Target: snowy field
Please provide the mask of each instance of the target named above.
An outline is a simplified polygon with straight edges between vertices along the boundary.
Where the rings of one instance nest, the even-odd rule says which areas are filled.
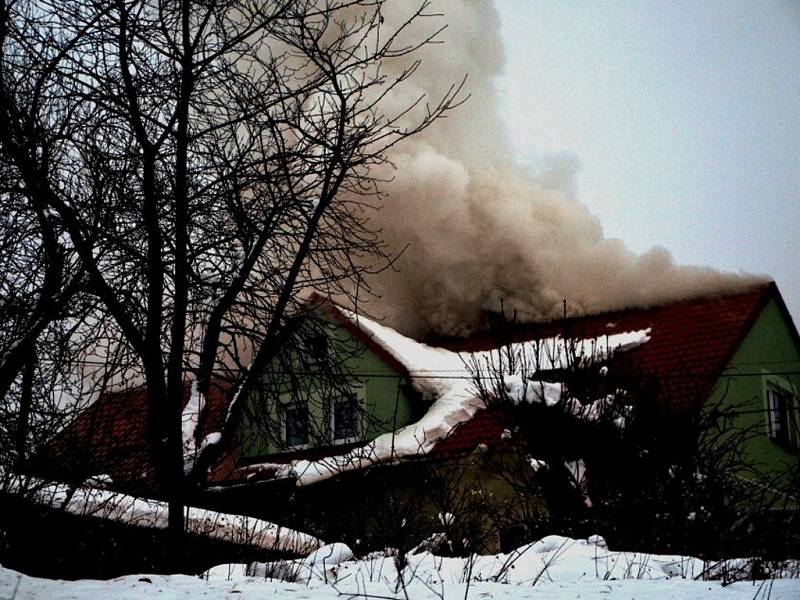
[[[395,558],[381,552],[355,561],[346,545],[336,544],[322,547],[305,559],[250,565],[223,565],[213,568],[201,578],[182,575],[133,575],[106,581],[56,581],[28,577],[11,570],[0,568],[0,599],[78,598],[123,600],[153,596],[163,600],[190,598],[233,598],[245,600],[267,598],[322,600],[348,598],[370,598],[423,600],[471,598],[477,600],[506,599],[579,599],[628,600],[635,599],[800,600],[800,585],[796,564],[782,566],[781,578],[734,582],[728,585],[706,578],[719,576],[724,569],[730,577],[747,577],[750,561],[734,560],[721,564],[710,564],[691,557],[652,555],[608,551],[602,539],[574,540],[553,535],[511,553],[467,559],[438,557],[426,552],[407,556],[408,562],[399,578]]]

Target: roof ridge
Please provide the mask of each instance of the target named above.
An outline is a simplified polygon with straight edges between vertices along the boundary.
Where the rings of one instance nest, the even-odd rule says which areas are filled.
[[[775,281],[769,281],[750,284],[745,288],[734,291],[722,290],[710,294],[698,295],[650,305],[634,306],[604,310],[577,315],[535,321],[512,323],[507,324],[509,328],[505,333],[520,334],[527,330],[533,331],[566,324],[572,326],[595,319],[606,318],[613,322],[613,319],[649,313],[671,308],[746,296],[758,296],[759,301],[774,295],[780,296]],[[460,342],[466,343],[474,339],[498,334],[498,328],[490,326],[466,336],[444,336],[426,340],[429,344],[446,348],[458,346]]]

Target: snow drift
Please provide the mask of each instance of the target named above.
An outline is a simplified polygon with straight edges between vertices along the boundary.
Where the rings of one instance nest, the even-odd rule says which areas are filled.
[[[131,575],[107,581],[58,581],[34,578],[0,566],[0,597],[21,600],[44,598],[133,599],[156,597],[165,600],[192,598],[209,598],[338,600],[342,598],[370,598],[436,600],[457,598],[491,600],[509,599],[570,600],[575,598],[603,600],[651,600],[658,597],[679,600],[795,600],[800,590],[796,564],[788,563],[772,575],[775,579],[748,579],[747,570],[740,570],[738,580],[728,586],[718,579],[722,569],[739,569],[755,563],[746,560],[709,563],[691,557],[615,552],[605,547],[602,539],[594,535],[586,540],[550,536],[506,554],[460,558],[445,558],[426,553],[408,555],[408,565],[399,573],[392,553],[381,552],[355,560],[348,557],[348,548],[342,544],[325,545],[309,559],[294,561],[254,565],[253,571],[260,575],[251,578],[245,565],[220,565],[208,571],[202,579],[185,575]]]

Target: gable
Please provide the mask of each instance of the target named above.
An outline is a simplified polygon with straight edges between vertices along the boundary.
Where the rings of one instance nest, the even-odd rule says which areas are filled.
[[[796,451],[791,445],[797,445],[800,438],[797,419],[800,414],[797,399],[800,388],[800,346],[793,323],[778,298],[771,298],[767,303],[737,348],[721,375],[707,404],[712,407],[718,403],[737,413],[734,422],[735,429],[754,433],[749,439],[745,450],[747,462],[772,471],[787,471],[790,465],[797,462]],[[773,388],[785,390],[794,398],[794,419],[789,421],[791,444],[781,445],[769,437],[767,391]]]
[[[800,368],[800,343],[794,331],[794,325],[775,298],[770,298],[755,320],[723,371],[722,376],[728,378],[756,376],[760,371],[771,372],[796,381]]]
[[[313,311],[295,324],[294,337],[285,343],[292,346],[270,365],[257,391],[252,394],[240,424],[241,458],[251,462],[268,455],[271,461],[285,461],[304,456],[340,452],[353,445],[366,442],[385,432],[404,426],[418,418],[418,407],[408,385],[408,374],[404,367],[341,314],[326,303],[319,302]],[[352,397],[358,404],[359,436],[350,443],[344,444],[334,438],[334,403],[345,397]],[[302,426],[308,429],[308,443],[292,447],[287,430],[287,411],[296,411],[298,416],[305,410]],[[324,336],[326,357],[314,356],[313,346],[319,336]],[[334,377],[323,377],[322,373],[335,372]]]

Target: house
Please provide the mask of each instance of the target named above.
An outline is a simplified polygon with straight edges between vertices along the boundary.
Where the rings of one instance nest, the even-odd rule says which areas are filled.
[[[646,328],[650,331],[648,342],[626,353],[627,367],[640,383],[650,384],[659,413],[665,417],[695,414],[703,407],[725,405],[737,408],[736,428],[742,430],[759,429],[763,434],[752,439],[746,449],[746,459],[769,470],[785,470],[796,464],[800,439],[798,395],[800,388],[800,337],[776,285],[770,282],[736,294],[703,297],[642,309],[638,308],[568,319],[569,336],[587,338]],[[497,428],[487,416],[485,426],[478,420],[463,424],[441,447],[453,449],[493,436]],[[547,337],[564,329],[564,321],[518,327],[510,337],[514,341]],[[467,339],[446,341],[443,345],[452,350],[467,352],[490,349],[497,343],[489,333]]]
[[[636,521],[649,539],[682,537],[685,543],[681,548],[714,555],[727,545],[750,551],[786,552],[789,547],[797,551],[800,498],[800,405],[800,337],[775,284],[767,283],[733,294],[698,298],[642,309],[631,309],[518,328],[510,334],[513,341],[548,336],[566,328],[572,337],[583,338],[648,327],[649,341],[627,351],[612,369],[624,370],[621,380],[636,387],[639,402],[649,401],[651,414],[646,431],[668,433],[667,458],[677,463],[685,442],[705,446],[691,461],[692,471],[677,478],[670,492],[678,496],[667,499],[669,484],[654,482],[650,473],[633,474],[637,487],[662,485],[655,494],[665,494],[664,502],[682,505],[685,513],[669,515],[645,499],[619,510],[631,529]],[[477,444],[492,444],[510,424],[488,409],[457,428],[437,449],[443,452],[466,452]],[[447,347],[463,352],[487,349],[496,344],[488,333],[463,340],[447,340]],[[571,438],[569,443],[590,466],[588,477],[590,484],[594,475],[590,461],[597,448],[579,446],[580,439]],[[539,448],[552,442],[540,428],[535,434],[543,436]],[[711,517],[711,503],[725,506]],[[661,514],[661,524],[654,522],[652,514]],[[650,469],[656,461],[639,461]],[[668,465],[668,477],[677,465]]]
[[[282,490],[298,503],[298,515],[317,514],[329,524],[337,497],[344,513],[356,506],[378,506],[382,500],[372,494],[376,487],[385,492],[394,480],[428,482],[425,467],[449,464],[451,472],[465,473],[458,485],[479,488],[497,504],[519,505],[519,490],[497,471],[497,458],[513,454],[512,431],[516,424],[475,392],[474,367],[505,345],[550,344],[549,365],[537,365],[537,384],[534,402],[546,406],[567,398],[553,358],[563,340],[580,341],[600,357],[604,372],[621,373],[649,400],[656,419],[677,428],[712,406],[733,416],[732,431],[749,431],[742,459],[757,471],[778,474],[785,490],[796,480],[800,441],[798,391],[800,387],[800,338],[775,284],[769,283],[731,294],[700,297],[647,308],[636,308],[543,323],[515,326],[466,338],[440,340],[434,347],[415,342],[380,324],[318,298],[318,307],[333,336],[352,350],[349,363],[351,394],[361,408],[351,413],[336,412],[338,398],[296,401],[291,386],[250,400],[274,406],[267,420],[281,424],[266,444],[242,443],[238,456],[213,473],[214,486],[231,493],[232,503],[258,510],[271,491]],[[578,490],[587,472],[579,450],[565,465]],[[575,417],[591,420],[599,403],[585,402],[571,411]],[[241,429],[257,439],[258,427],[245,416]],[[368,470],[379,484],[363,484],[354,474]],[[544,461],[524,457],[534,473]],[[356,424],[355,414],[364,414],[372,425]],[[501,547],[504,533],[514,529],[498,525]],[[426,490],[414,489],[419,507]],[[314,368],[302,372],[313,379]],[[541,510],[534,505],[521,512]]]
[[[244,403],[238,437],[210,473],[207,501],[211,506],[309,528],[308,520],[315,516],[323,529],[356,512],[367,521],[395,484],[414,491],[404,494],[411,515],[421,510],[422,497],[440,484],[428,477],[432,467],[457,480],[458,488],[479,488],[484,497],[519,512],[519,483],[496,473],[496,459],[514,455],[514,422],[486,398],[501,386],[507,398],[542,407],[567,406],[570,418],[589,423],[602,414],[608,390],[575,400],[558,377],[569,365],[565,349],[579,347],[594,359],[588,363],[612,383],[620,372],[646,393],[659,420],[696,415],[711,406],[732,407],[736,429],[760,433],[749,437],[743,455],[760,470],[791,478],[796,471],[800,431],[798,427],[800,376],[800,338],[775,283],[768,283],[730,294],[702,297],[646,308],[636,308],[544,323],[521,325],[426,345],[315,295],[305,316],[295,320],[278,356],[262,375],[259,387]],[[146,467],[142,391],[105,396],[60,435],[60,445],[92,434],[93,462],[82,466],[82,474],[109,473],[116,482]],[[483,394],[477,392],[476,368],[490,364],[500,347],[546,349],[531,372],[497,370]],[[578,451],[564,465],[587,506],[591,500],[581,487],[587,471]],[[219,430],[226,411],[225,393],[208,399],[213,413],[204,426],[208,432]],[[523,467],[535,475],[545,460],[525,455]],[[432,514],[449,514],[442,500],[438,509],[427,507]],[[541,511],[538,497],[524,511]],[[111,406],[116,403],[130,407],[127,413]],[[96,422],[110,422],[97,432]]]
[[[269,444],[258,441],[257,428],[247,416],[242,423],[243,439],[238,463],[244,467],[261,462],[288,464],[294,462],[307,469],[312,458],[348,454],[356,457],[360,446],[430,416],[426,411],[439,410],[446,420],[444,431],[425,429],[411,448],[399,448],[398,435],[394,435],[395,457],[417,458],[421,455],[473,451],[479,444],[495,444],[506,426],[480,402],[470,403],[474,390],[468,357],[489,355],[501,345],[567,338],[605,343],[610,355],[616,346],[624,344],[625,369],[651,390],[658,409],[665,416],[692,413],[709,404],[730,404],[738,409],[737,428],[760,427],[764,433],[747,447],[748,456],[768,469],[782,469],[795,460],[799,442],[797,391],[800,387],[800,337],[774,282],[733,294],[698,298],[647,308],[637,308],[537,324],[514,326],[499,337],[495,330],[463,339],[445,339],[433,347],[410,340],[387,327],[318,298],[318,306],[328,323],[328,335],[349,349],[346,368],[350,377],[350,396],[361,408],[341,406],[341,390],[335,390],[326,402],[310,402],[312,394],[299,403],[297,389],[284,380],[278,395],[280,409],[269,414],[269,421],[281,423],[281,431]],[[443,410],[442,394],[453,394],[452,415]],[[303,484],[325,477],[297,474]],[[629,343],[644,331],[647,339],[640,343]],[[314,365],[306,363],[304,375],[314,374]],[[362,460],[359,467],[383,460],[377,455],[373,462]],[[379,455],[381,448],[369,448]]]

